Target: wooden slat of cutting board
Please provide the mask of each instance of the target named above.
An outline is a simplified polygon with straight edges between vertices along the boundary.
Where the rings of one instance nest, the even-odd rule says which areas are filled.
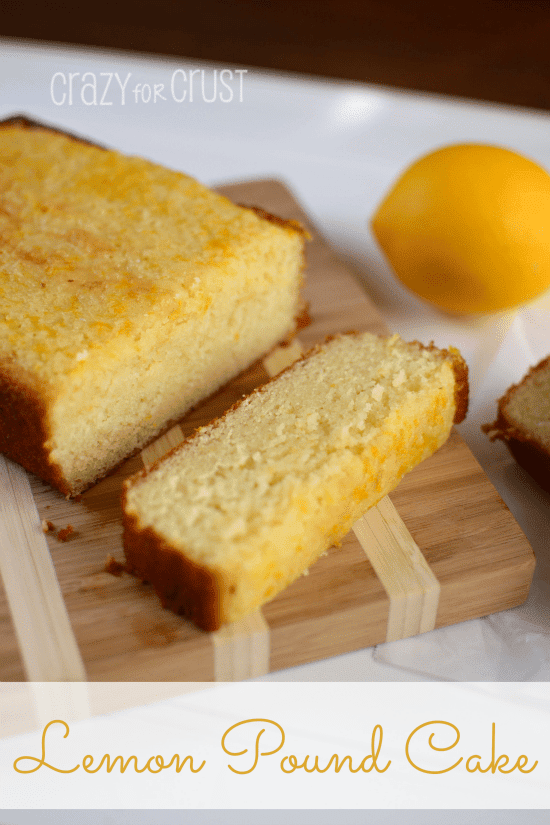
[[[151,588],[126,574],[118,578],[103,571],[108,554],[122,561],[120,491],[123,479],[142,465],[138,455],[86,493],[80,502],[69,501],[39,480],[31,476],[32,491],[41,517],[50,520],[59,528],[72,523],[76,533],[64,544],[48,534],[48,542],[73,628],[90,680],[207,681],[214,677],[213,647],[211,637],[180,617],[162,609]],[[534,566],[533,554],[521,530],[456,431],[445,446],[403,480],[391,498],[442,585],[437,627],[512,607],[526,598]],[[270,631],[270,670],[276,670],[375,644],[385,640],[389,603],[385,593],[357,540],[351,532],[338,550],[334,548],[305,575],[262,609]],[[313,323],[299,335],[306,346],[335,332],[353,329],[385,332],[383,321],[355,277],[313,230],[314,239],[308,246],[307,294]],[[307,219],[289,191],[277,181],[258,181],[223,188],[223,192],[239,203],[257,205],[284,217]],[[258,364],[188,415],[182,425],[185,434],[214,417],[267,377]],[[3,594],[0,593],[0,676],[4,681],[25,678]]]

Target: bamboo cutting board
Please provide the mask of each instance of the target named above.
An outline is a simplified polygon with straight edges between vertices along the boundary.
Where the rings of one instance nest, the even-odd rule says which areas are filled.
[[[139,454],[76,501],[70,501],[36,478],[29,476],[32,499],[12,505],[21,509],[32,539],[44,519],[59,529],[72,525],[74,531],[64,543],[49,532],[46,537],[68,616],[67,626],[76,639],[77,673],[66,678],[112,681],[202,681],[245,678],[377,644],[387,639],[390,607],[395,607],[353,532],[273,601],[244,623],[212,634],[201,632],[186,620],[163,609],[151,588],[127,574],[116,576],[104,570],[108,555],[122,562],[120,492],[123,479],[143,465]],[[523,533],[458,434],[454,431],[446,446],[403,479],[391,499],[438,583],[439,599],[434,617],[436,628],[513,607],[526,599],[534,568],[534,555]],[[383,321],[355,278],[310,226],[314,240],[308,246],[306,297],[310,304],[312,324],[299,335],[305,347],[332,333],[354,329],[384,332]],[[309,222],[288,190],[277,181],[258,181],[223,188],[224,194],[245,205],[256,205],[283,217]],[[215,417],[268,376],[259,363],[188,415],[180,425],[184,435]],[[5,589],[0,591],[0,677],[4,680],[23,680],[28,673],[11,620]],[[3,487],[10,494],[8,480]]]

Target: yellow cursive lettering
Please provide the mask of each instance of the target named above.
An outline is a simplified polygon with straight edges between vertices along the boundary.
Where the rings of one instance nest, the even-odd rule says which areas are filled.
[[[56,772],[67,774],[72,773],[81,766],[77,765],[71,769],[60,769],[46,762],[46,736],[47,732],[52,725],[60,724],[64,726],[65,730],[63,738],[67,737],[69,733],[69,726],[62,720],[53,720],[44,727],[42,735],[42,755],[41,759],[31,756],[21,756],[14,761],[13,767],[17,772],[25,774],[32,773],[39,770],[43,766],[44,766]],[[22,769],[18,767],[18,763],[24,760],[29,760],[37,763],[35,767],[28,769]]]
[[[537,767],[538,761],[528,768],[528,757],[524,754],[520,755],[512,766],[508,768],[511,763],[509,756],[504,753],[497,756],[496,743],[496,725],[493,721],[492,725],[491,748],[491,757],[484,768],[481,754],[473,754],[466,759],[465,764],[466,771],[470,773],[478,772],[484,774],[490,772],[494,775],[497,771],[503,774],[509,774],[518,769],[522,773],[530,773]],[[423,728],[432,725],[445,725],[454,729],[456,735],[454,741],[446,747],[438,747],[433,743],[434,731],[429,735],[428,743],[432,750],[443,751],[450,750],[456,746],[460,739],[459,729],[451,723],[439,720],[425,723],[417,727],[409,736],[406,746],[406,755],[409,762],[415,769],[428,774],[440,774],[448,772],[454,769],[464,760],[462,756],[452,765],[439,771],[427,770],[414,763],[409,752],[409,746],[415,734]]]
[[[376,725],[373,729],[371,740],[371,754],[365,757],[361,764],[361,767],[364,772],[369,772],[374,768],[379,773],[385,772],[391,764],[391,760],[390,759],[382,769],[378,765],[378,759],[382,747],[383,735],[383,729],[381,725]],[[365,769],[364,764],[367,760],[372,760],[372,763],[369,768]]]
[[[286,756],[281,760],[280,767],[283,772],[289,774],[299,769],[303,769],[308,773],[326,773],[334,764],[334,769],[335,773],[339,773],[347,762],[349,773],[357,773],[360,771],[367,773],[374,769],[380,773],[386,772],[391,763],[390,759],[383,768],[378,766],[377,761],[381,751],[383,735],[383,730],[380,725],[376,725],[373,729],[371,739],[371,753],[364,757],[358,766],[354,769],[351,755],[346,755],[340,760],[339,754],[333,754],[324,768],[319,767],[319,758],[316,754],[313,764],[310,768],[309,763],[310,756],[307,754],[304,760],[301,764],[295,755],[290,755]],[[365,766],[371,761],[369,767]],[[289,767],[284,767],[287,762]]]
[[[528,763],[528,757],[522,754],[518,758],[514,767],[518,769],[522,773],[530,773],[535,769],[538,764],[538,760],[535,761],[531,768],[527,770],[522,770]],[[504,772],[509,772],[508,770]]]
[[[529,758],[525,755],[521,755],[513,766],[506,770],[506,766],[511,762],[507,754],[502,754],[496,757],[496,725],[493,721],[492,726],[491,749],[491,758],[486,768],[481,767],[481,756],[476,754],[469,757],[466,762],[466,770],[471,773],[478,771],[481,773],[486,773],[490,771],[493,775],[498,771],[504,774],[508,774],[517,769],[523,773],[530,773],[538,764],[537,760],[530,769],[524,771],[523,769],[527,764]],[[475,765],[470,768],[470,761],[476,760]]]
[[[428,741],[429,746],[434,750],[441,751],[445,751],[450,750],[456,746],[460,739],[460,734],[459,730],[454,724],[440,720],[435,720],[423,724],[414,729],[407,739],[405,750],[407,759],[412,766],[417,770],[429,774],[440,774],[448,772],[452,770],[458,766],[462,760],[462,756],[450,767],[437,771],[428,770],[420,767],[414,763],[410,756],[409,749],[410,744],[415,734],[423,728],[432,725],[444,725],[453,728],[457,736],[453,743],[445,747],[438,747],[433,743],[434,731],[430,735]]]
[[[158,774],[163,770],[171,768],[174,763],[176,763],[176,772],[180,773],[188,760],[189,762],[189,768],[194,773],[198,773],[206,764],[205,759],[198,768],[194,768],[193,758],[190,754],[181,761],[178,753],[174,755],[168,764],[165,764],[163,757],[161,755],[151,756],[147,761],[143,767],[139,767],[137,756],[131,755],[125,761],[123,755],[118,755],[113,758],[108,754],[104,754],[96,768],[92,768],[94,760],[92,756],[88,754],[84,758],[81,765],[88,774],[95,774],[105,766],[107,773],[111,773],[119,763],[121,775],[125,772],[132,762],[134,773],[143,773],[146,771],[153,774]],[[152,766],[154,762],[156,769]]]
[[[225,742],[228,735],[234,730],[242,725],[247,725],[251,723],[264,723],[275,726],[278,730],[280,734],[281,740],[277,747],[273,750],[260,753],[259,749],[261,736],[265,733],[266,728],[262,728],[256,736],[255,745],[255,757],[252,766],[246,770],[238,770],[229,764],[228,766],[232,772],[243,775],[250,773],[255,770],[260,756],[272,755],[278,752],[282,747],[285,740],[285,736],[283,728],[277,723],[271,720],[259,718],[260,719],[252,719],[244,720],[231,726],[222,736],[221,744],[225,753],[232,756],[240,756],[249,752],[246,748],[238,752],[234,752],[227,749]]]
[[[169,763],[165,763],[164,758],[160,755],[152,756],[148,759],[143,767],[139,767],[137,755],[132,755],[125,759],[122,755],[118,755],[113,758],[108,754],[104,754],[96,768],[94,766],[94,757],[88,753],[82,760],[82,767],[87,774],[94,774],[104,767],[109,774],[118,766],[122,775],[131,765],[135,773],[143,773],[147,771],[153,774],[157,774],[175,765],[175,771],[179,774],[187,763],[192,773],[197,773],[203,769],[206,763],[205,759],[197,768],[194,767],[193,756],[187,755],[182,760],[178,754],[174,754]],[[69,726],[62,720],[53,720],[45,726],[42,735],[42,759],[32,756],[20,756],[14,762],[13,767],[18,773],[29,774],[35,772],[43,766],[60,773],[72,773],[79,769],[80,765],[67,769],[58,768],[46,762],[46,736],[49,729],[52,725],[60,724],[65,727],[64,739],[69,735]],[[24,760],[28,760],[36,764],[31,768],[25,769],[17,766]]]

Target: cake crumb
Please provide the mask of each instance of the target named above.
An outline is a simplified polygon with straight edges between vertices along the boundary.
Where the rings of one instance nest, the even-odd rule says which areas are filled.
[[[57,539],[64,542],[69,540],[69,537],[74,534],[74,530],[73,526],[69,524],[66,528],[59,530],[56,536]]]
[[[44,519],[43,519],[41,523],[42,530],[45,534],[46,533],[56,530],[54,525],[51,521]]]
[[[401,369],[394,377],[392,382],[392,386],[396,388],[400,386],[406,381],[406,377],[404,369]]]
[[[117,561],[113,556],[109,554],[106,559],[105,568],[105,572],[109,573],[114,576],[121,577],[126,569],[124,564]]]

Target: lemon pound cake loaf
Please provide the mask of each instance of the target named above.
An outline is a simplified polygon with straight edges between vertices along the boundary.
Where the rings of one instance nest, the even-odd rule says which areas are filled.
[[[498,417],[493,423],[485,425],[483,429],[492,440],[499,439],[505,442],[516,461],[546,490],[550,493],[550,355],[532,368],[519,384],[510,387],[498,403]]]
[[[321,345],[231,409],[225,416],[202,428],[153,467],[126,480],[123,495],[125,552],[129,569],[153,584],[164,605],[193,619],[199,627],[210,631],[244,616],[282,590],[347,533],[357,519],[397,485],[402,476],[446,441],[454,421],[464,418],[467,402],[467,370],[460,355],[404,342],[397,337],[385,339],[366,333],[337,336]]]
[[[135,157],[128,157],[16,119],[0,126],[0,450],[70,496],[80,492],[154,437],[160,430],[294,333],[300,308],[304,232],[297,224],[275,219],[258,210],[237,206],[185,175]]]

